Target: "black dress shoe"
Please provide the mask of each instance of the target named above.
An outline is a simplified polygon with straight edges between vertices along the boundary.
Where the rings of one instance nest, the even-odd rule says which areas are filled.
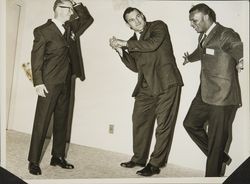
[[[226,165],[230,165],[230,164],[232,161],[231,157],[226,153],[224,151],[224,156],[223,161]]]
[[[30,162],[29,161],[29,165],[28,168],[30,173],[34,175],[41,175],[41,170],[38,164],[37,164]]]
[[[153,164],[148,163],[146,167],[145,167],[141,170],[137,171],[136,174],[143,176],[151,176],[155,174],[159,174],[160,173],[160,169],[159,168],[152,165]]]
[[[64,158],[60,157],[52,157],[50,163],[50,165],[54,166],[58,166],[57,165],[61,167],[61,168],[68,169],[74,169],[74,166],[73,165],[68,163]]]
[[[144,167],[146,165],[144,164],[137,163],[133,161],[127,161],[129,162],[124,162],[119,165],[123,166],[121,167],[132,168],[136,166]]]

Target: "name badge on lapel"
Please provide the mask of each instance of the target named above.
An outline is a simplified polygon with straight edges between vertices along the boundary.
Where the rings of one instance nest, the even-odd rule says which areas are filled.
[[[206,54],[213,55],[214,55],[214,51],[215,53],[214,49],[212,49],[206,48]]]

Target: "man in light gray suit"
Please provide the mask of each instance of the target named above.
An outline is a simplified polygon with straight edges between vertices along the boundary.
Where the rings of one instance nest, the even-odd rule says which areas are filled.
[[[216,177],[221,176],[223,165],[224,164],[230,165],[231,159],[226,152],[230,145],[231,141],[230,139],[232,124],[238,107],[242,106],[240,89],[238,77],[238,73],[243,67],[243,43],[242,43],[239,35],[233,29],[225,27],[216,22],[216,14],[211,8],[204,4],[198,4],[189,10],[189,18],[192,26],[200,35],[197,49],[191,54],[185,53],[184,56],[184,65],[189,62],[193,62],[201,60],[201,65],[200,86],[196,95],[193,100],[187,115],[184,121],[184,126],[190,136],[207,157],[206,170],[205,177]],[[206,122],[208,122],[208,131],[203,127]]]

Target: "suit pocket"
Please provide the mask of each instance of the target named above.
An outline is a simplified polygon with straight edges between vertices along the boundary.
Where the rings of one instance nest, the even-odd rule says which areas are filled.
[[[201,71],[205,74],[204,75],[215,78],[226,80],[230,80],[230,76],[228,75],[224,75],[219,73],[218,71],[214,70],[215,71],[211,70],[209,71],[205,69],[204,69]]]
[[[179,82],[179,78],[178,69],[170,63],[168,64],[166,64],[158,67],[158,71],[156,71],[159,78],[164,89],[168,88],[170,84],[171,85]]]
[[[55,64],[56,63],[51,63],[51,61],[49,62],[45,65],[44,64],[43,72],[44,70],[43,74],[44,78],[46,78],[50,75],[55,72],[58,65],[57,63]]]
[[[206,99],[209,99],[209,101],[213,101],[213,103],[222,102],[224,101],[230,96],[231,90],[232,85],[230,79],[224,78],[226,77],[215,75],[217,76],[204,72],[203,73],[201,77],[202,81],[201,83],[202,87],[202,92]]]
[[[62,39],[60,41],[54,42],[52,41],[47,43],[46,52],[46,54],[52,54],[57,52],[57,50],[65,49],[65,47],[68,47],[68,43]]]

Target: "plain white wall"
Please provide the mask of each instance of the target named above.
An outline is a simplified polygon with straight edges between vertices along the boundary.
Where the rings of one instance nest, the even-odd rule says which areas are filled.
[[[6,84],[5,80],[6,78],[5,73],[6,75],[5,68],[5,56],[6,58],[5,49],[5,36],[4,36],[6,32],[5,29],[5,11],[6,5],[4,1],[0,1],[0,23],[1,21],[0,28],[0,67],[0,84],[1,86],[5,86]],[[5,98],[6,94],[5,88],[4,90],[0,90],[0,133],[1,131],[0,138],[0,165],[4,166],[6,162],[5,163],[5,158],[6,154],[5,153],[6,145],[4,139],[5,141],[5,132],[6,112],[5,110],[6,106],[6,102]]]
[[[169,162],[183,166],[197,169],[204,170],[205,166],[205,157],[202,153],[189,137],[183,127],[182,123],[192,100],[196,93],[199,83],[200,64],[199,62],[182,66],[183,59],[182,54],[187,51],[191,52],[197,45],[198,34],[190,27],[188,16],[188,12],[191,6],[200,2],[184,1],[143,1],[93,0],[83,0],[95,20],[91,26],[84,34],[81,38],[83,56],[86,75],[86,80],[83,82],[77,80],[76,91],[76,96],[72,135],[72,142],[82,145],[99,148],[121,153],[132,154],[132,125],[131,118],[134,100],[131,95],[137,80],[137,75],[126,68],[120,60],[117,54],[109,46],[108,39],[114,35],[123,39],[127,39],[132,35],[132,31],[125,24],[122,17],[123,12],[127,5],[131,6],[135,6],[142,10],[146,16],[148,21],[159,19],[165,21],[168,25],[177,63],[181,72],[185,86],[183,87],[180,107]],[[31,134],[36,102],[36,95],[31,83],[26,77],[21,67],[22,63],[30,61],[30,52],[32,47],[33,37],[33,29],[37,26],[42,24],[53,16],[52,7],[53,1],[49,0],[24,0],[24,4],[22,8],[20,29],[17,48],[15,77],[12,96],[12,102],[9,125],[10,129]],[[240,75],[243,103],[243,107],[239,109],[234,122],[233,137],[232,145],[230,151],[233,161],[227,171],[228,175],[240,165],[250,153],[249,142],[249,136],[250,132],[249,123],[249,75],[248,34],[248,2],[218,1],[207,1],[206,3],[215,10],[218,22],[225,26],[232,27],[240,34],[245,45],[245,69]],[[109,124],[114,124],[114,134],[109,134],[108,131]]]
[[[6,47],[9,48],[13,48],[11,49],[7,49],[6,52],[6,70],[8,71],[6,74],[6,81],[8,81],[8,83],[6,83],[6,94],[7,102],[10,102],[10,97],[12,85],[13,77],[16,52],[17,40],[18,30],[19,20],[20,10],[20,6],[18,5],[16,0],[9,0],[7,4],[6,10],[8,17],[9,21],[6,22],[6,37],[8,38],[8,42],[6,42]],[[7,112],[9,112],[9,103],[7,103],[6,106]],[[8,113],[6,116],[8,117]]]

